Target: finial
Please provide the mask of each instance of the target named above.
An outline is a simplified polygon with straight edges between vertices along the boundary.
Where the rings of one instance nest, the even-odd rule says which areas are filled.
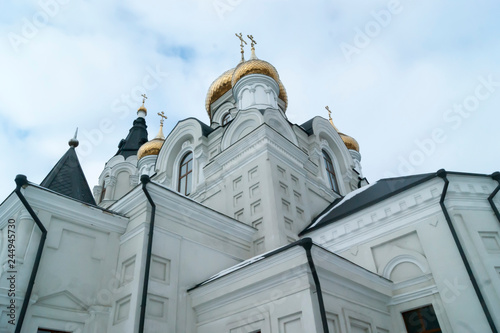
[[[156,113],[161,117],[160,124],[160,128],[158,133],[156,137],[154,138],[159,139],[165,139],[162,129],[163,127],[163,123],[166,118],[167,120],[167,116],[165,116],[163,111]]]
[[[338,130],[334,124],[333,125],[333,121],[331,115],[331,111],[329,107],[330,106],[325,106],[325,108],[328,112],[329,116],[329,120],[331,124],[338,133]]]
[[[142,98],[143,96],[142,105],[139,107],[138,112],[137,110],[139,116],[144,118],[145,115],[147,115],[147,109],[146,109],[144,104],[146,99],[149,98],[145,95],[147,94],[141,94]],[[144,114],[140,114],[141,111],[145,113]]]
[[[68,141],[69,146],[75,148],[79,145],[79,141],[77,139],[78,128],[77,127],[73,138]]]
[[[255,45],[257,44],[255,40],[254,40],[252,35],[247,35],[247,36],[251,41],[251,47],[253,50],[254,46]]]
[[[167,116],[165,116],[163,110],[160,114],[160,112],[156,113],[161,117],[160,124],[162,127],[163,125],[164,119],[167,119]]]
[[[251,43],[251,58],[249,59],[257,59],[255,52],[254,44],[255,46],[257,43],[254,39],[252,35],[248,35],[246,36],[250,39]]]
[[[240,45],[241,49],[241,53],[242,59],[241,57],[241,62],[242,62],[246,61],[244,59],[244,47],[243,42],[246,46],[247,44],[247,42],[243,39],[242,34],[241,32],[239,35],[236,33],[234,34],[239,38],[241,42]]]

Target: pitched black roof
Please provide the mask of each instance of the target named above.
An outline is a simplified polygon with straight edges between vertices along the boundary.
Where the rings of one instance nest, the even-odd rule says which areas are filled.
[[[417,185],[436,177],[436,173],[422,174],[402,177],[382,179],[364,189],[364,188],[359,189],[360,192],[348,197],[348,199],[337,199],[313,220],[311,224],[298,235],[302,235],[310,231],[317,229],[334,222],[397,194]]]
[[[204,137],[208,137],[209,134],[215,130],[201,121],[195,118],[192,119],[194,119],[200,124],[202,131],[202,133]]]
[[[74,147],[70,147],[41,183],[40,186],[44,187],[53,191],[67,196],[92,205],[96,205],[95,201],[80,164]]]
[[[114,155],[122,155],[125,159],[132,155],[136,155],[138,150],[142,144],[148,141],[148,137],[147,126],[144,117],[138,117],[133,123],[132,127],[129,131],[129,133],[126,138],[121,140],[118,145],[118,152]]]
[[[300,125],[305,131],[309,136],[313,134],[313,131],[312,124],[315,118],[313,118],[309,120],[301,125]]]

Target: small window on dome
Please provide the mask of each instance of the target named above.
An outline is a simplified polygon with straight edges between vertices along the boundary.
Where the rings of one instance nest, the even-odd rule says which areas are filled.
[[[222,126],[225,126],[228,122],[232,120],[231,114],[229,112],[225,114],[222,119]]]

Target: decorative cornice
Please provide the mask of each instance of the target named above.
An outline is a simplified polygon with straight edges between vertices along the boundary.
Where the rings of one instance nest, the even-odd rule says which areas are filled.
[[[306,154],[298,147],[279,134],[267,124],[263,123],[248,135],[238,141],[223,151],[214,159],[207,164],[204,170],[207,179],[231,164],[233,168],[237,168],[244,164],[248,163],[248,156],[251,151],[258,151],[263,153],[262,146],[267,146],[268,150],[272,150],[276,153],[285,156],[295,164],[298,171],[305,175],[304,168],[309,169],[314,169]],[[252,155],[252,159],[256,157]]]
[[[54,192],[34,186],[28,186],[24,191],[24,195],[30,204],[34,209],[45,210],[50,212],[54,216],[91,229],[102,231],[122,233],[125,232],[128,222],[128,218],[118,215],[100,208],[91,206],[64,196],[58,194]]]
[[[395,305],[415,300],[424,297],[439,293],[437,286],[433,285],[427,287],[406,293],[394,296],[392,298],[388,305]]]

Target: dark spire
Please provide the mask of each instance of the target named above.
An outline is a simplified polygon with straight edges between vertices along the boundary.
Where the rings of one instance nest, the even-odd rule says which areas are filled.
[[[132,155],[136,155],[138,150],[142,144],[148,141],[147,125],[143,117],[139,116],[135,121],[134,119],[133,125],[128,134],[126,138],[121,140],[118,145],[118,152],[114,155],[122,155],[125,159]]]
[[[129,134],[126,138],[121,140],[118,145],[118,152],[114,155],[122,155],[125,159],[133,155],[137,155],[138,150],[142,144],[146,143],[148,140],[147,126],[145,121],[145,117],[147,114],[147,110],[144,105],[147,96],[144,94],[140,96],[144,97],[143,98],[142,104],[137,111],[138,118],[133,122],[133,127],[129,130]]]
[[[53,191],[92,205],[96,205],[95,201],[82,169],[74,148],[78,146],[78,142],[75,132],[75,137],[69,141],[70,147],[41,183],[40,186],[44,187]]]

